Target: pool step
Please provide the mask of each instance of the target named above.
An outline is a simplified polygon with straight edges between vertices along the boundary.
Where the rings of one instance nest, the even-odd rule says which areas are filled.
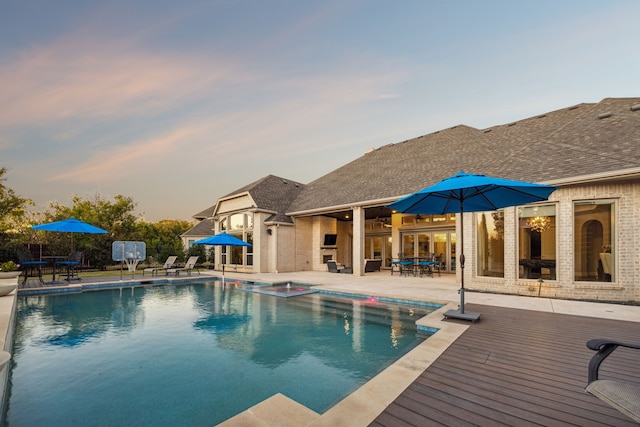
[[[388,325],[392,317],[397,321],[414,323],[419,319],[431,311],[427,308],[418,308],[393,306],[398,308],[396,312],[392,313],[388,305],[372,302],[370,303],[365,300],[361,300],[362,304],[362,309],[366,315],[368,321]],[[321,309],[323,313],[333,314],[339,317],[346,315],[352,318],[354,305],[352,301],[347,299],[338,299],[331,297],[314,295],[312,296],[302,296],[290,300],[287,302],[307,310],[314,310]],[[321,297],[322,301],[319,305],[316,299]]]

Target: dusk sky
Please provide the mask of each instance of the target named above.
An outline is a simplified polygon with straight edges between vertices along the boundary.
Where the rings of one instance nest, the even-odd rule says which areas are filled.
[[[639,0],[380,1],[376,0],[163,1],[10,0],[0,2],[0,166],[9,168],[5,184],[21,196],[35,200],[39,212],[52,200],[68,205],[72,196],[130,196],[145,220],[186,219],[214,204],[217,198],[269,174],[308,183],[375,148],[462,124],[482,129],[585,102],[596,102],[609,97],[639,96],[640,59],[638,38]]]

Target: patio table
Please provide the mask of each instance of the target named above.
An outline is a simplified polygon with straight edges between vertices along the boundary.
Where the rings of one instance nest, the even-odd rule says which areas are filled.
[[[52,260],[53,270],[52,277],[52,281],[46,283],[51,284],[56,284],[61,283],[63,282],[57,281],[56,280],[56,268],[57,260],[64,260],[68,259],[68,256],[42,256],[41,258],[49,260]]]

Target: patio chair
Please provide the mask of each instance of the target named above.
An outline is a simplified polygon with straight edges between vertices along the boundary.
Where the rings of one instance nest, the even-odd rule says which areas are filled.
[[[165,271],[167,271],[167,275],[170,274],[174,274],[177,276],[182,271],[186,272],[189,276],[190,276],[193,270],[196,269],[196,271],[200,274],[198,269],[195,268],[198,258],[200,257],[196,256],[191,256],[187,261],[184,267],[178,268],[170,268]]]
[[[623,343],[607,339],[592,339],[587,342],[587,347],[598,352],[590,359],[588,370],[588,384],[585,390],[634,420],[640,423],[640,384],[635,384],[625,381],[605,379],[599,379],[599,368],[602,362],[618,347],[624,347],[632,349],[640,350],[640,344]]]
[[[61,276],[65,276],[65,280],[69,282],[72,280],[81,280],[77,273],[77,268],[81,265],[82,257],[83,256],[82,252],[76,251],[69,255],[69,258],[66,260],[56,262],[56,265],[66,267],[66,274],[61,274]]]
[[[22,286],[26,285],[28,277],[37,277],[40,283],[43,284],[42,273],[41,268],[48,263],[45,261],[34,261],[30,251],[26,250],[18,250],[17,254],[18,256],[20,266],[24,273],[24,277],[22,281]],[[37,276],[35,275],[37,272]]]
[[[415,263],[413,259],[404,258],[399,262],[400,270],[400,276],[404,276],[415,275]]]
[[[334,273],[339,273],[352,274],[353,270],[350,268],[346,268],[341,265],[340,265],[334,260],[328,260],[327,263],[328,271]]]
[[[175,263],[177,259],[177,256],[169,256],[161,267],[152,267],[144,268],[143,271],[143,277],[146,271],[147,272],[151,272],[152,276],[158,274],[158,271],[165,271],[165,274],[169,274],[167,272],[168,269],[173,268]]]

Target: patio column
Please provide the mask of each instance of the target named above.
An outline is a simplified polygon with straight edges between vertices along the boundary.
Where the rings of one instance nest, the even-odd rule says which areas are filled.
[[[364,276],[364,238],[365,220],[364,209],[361,207],[353,207],[353,252],[352,256],[353,264],[353,274],[357,276]]]

